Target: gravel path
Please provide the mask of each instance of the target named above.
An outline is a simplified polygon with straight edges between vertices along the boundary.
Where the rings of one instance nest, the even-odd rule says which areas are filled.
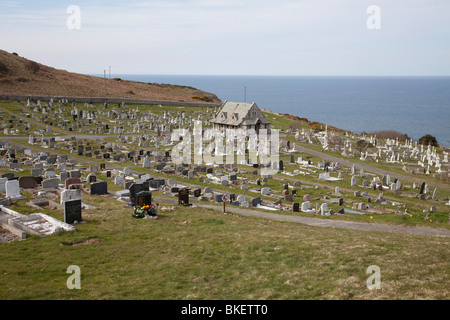
[[[258,217],[275,220],[282,221],[299,223],[311,226],[320,227],[325,227],[349,229],[369,231],[394,232],[416,235],[429,236],[437,236],[450,237],[450,230],[439,229],[423,227],[415,227],[383,224],[346,221],[340,221],[328,219],[305,217],[279,214],[262,211],[251,210],[230,206],[226,206],[226,211],[228,212],[240,214],[245,216]],[[196,206],[211,209],[223,211],[223,206],[218,206],[206,204],[195,204]]]

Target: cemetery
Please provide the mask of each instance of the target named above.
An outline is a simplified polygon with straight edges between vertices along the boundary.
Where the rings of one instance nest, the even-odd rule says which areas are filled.
[[[273,130],[279,129],[279,157],[275,160],[260,154],[256,164],[250,156],[249,146],[239,149],[244,160],[209,162],[204,156],[199,158],[198,150],[211,153],[222,147],[205,136],[204,146],[191,145],[191,160],[174,151],[181,140],[196,130],[195,124],[200,122],[206,131],[219,108],[114,103],[91,103],[60,100],[41,101],[30,98],[25,101],[2,101],[3,108],[10,107],[14,114],[3,112],[0,137],[0,243],[23,239],[38,234],[26,226],[26,216],[43,224],[43,236],[58,233],[63,237],[74,237],[79,230],[94,228],[94,221],[109,221],[109,211],[117,224],[131,225],[135,228],[163,228],[177,219],[176,226],[187,226],[195,213],[210,217],[194,221],[216,228],[222,223],[214,217],[228,216],[237,219],[239,209],[254,213],[269,212],[284,216],[307,217],[329,221],[343,221],[426,227],[449,231],[450,196],[448,150],[420,145],[415,141],[380,140],[373,136],[337,131],[324,125],[319,127],[297,122],[286,115],[263,111]],[[331,144],[329,136],[340,135],[341,144]],[[363,150],[358,147],[364,140],[368,146]],[[221,148],[224,161],[229,152]],[[246,220],[240,219],[239,224],[246,225]]]
[[[391,140],[380,141],[374,136],[359,136],[346,132],[342,133],[340,145],[329,144],[329,137],[338,135],[326,126],[321,130],[286,123],[286,116],[265,112],[265,116],[272,122],[272,128],[281,130],[279,161],[255,164],[245,148],[246,161],[221,164],[201,162],[193,165],[186,157],[172,159],[173,150],[180,140],[180,129],[191,133],[198,121],[207,129],[218,108],[183,107],[175,106],[86,103],[64,100],[41,101],[30,98],[25,101],[6,102],[19,116],[4,113],[3,138],[13,136],[20,146],[6,140],[0,145],[0,169],[2,173],[0,189],[6,196],[1,201],[6,204],[24,198],[22,190],[36,190],[50,201],[54,201],[55,193],[80,192],[76,199],[81,201],[81,194],[114,196],[134,207],[136,193],[143,191],[176,198],[179,203],[187,204],[207,202],[221,203],[223,194],[228,196],[228,203],[233,206],[276,211],[282,214],[311,214],[324,217],[336,216],[335,219],[361,219],[365,215],[381,215],[381,221],[405,221],[390,219],[389,214],[410,216],[414,214],[428,217],[434,212],[443,214],[434,221],[448,222],[449,189],[448,184],[448,154],[434,147],[419,145],[411,140],[402,142]],[[321,151],[323,155],[340,156],[342,163],[299,151],[301,147]],[[405,173],[414,180],[404,180],[376,172],[378,168],[389,166],[393,176]],[[363,140],[372,147],[361,152],[355,144]],[[372,173],[356,166],[367,163],[375,169]],[[216,145],[212,142],[199,150],[213,150]],[[264,168],[270,168],[275,174],[263,175]],[[429,187],[434,182],[444,188]],[[351,166],[342,164],[347,160],[353,161]]]

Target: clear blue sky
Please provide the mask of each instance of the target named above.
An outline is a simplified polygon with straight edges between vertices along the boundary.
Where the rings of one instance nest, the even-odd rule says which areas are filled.
[[[0,5],[0,49],[61,69],[88,74],[100,74],[111,65],[113,74],[268,75],[450,75],[450,0],[270,0],[227,0],[85,1],[27,1],[1,0]],[[370,4],[380,7],[380,29],[370,30],[366,24],[371,15],[366,12]],[[69,29],[66,24],[71,15],[66,9],[72,4],[80,8],[80,29]]]

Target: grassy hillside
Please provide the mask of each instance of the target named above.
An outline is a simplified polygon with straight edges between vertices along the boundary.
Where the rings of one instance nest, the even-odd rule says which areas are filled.
[[[199,90],[193,87],[152,83],[146,83],[122,80],[117,78],[113,79],[108,79],[69,72],[64,70],[60,70],[29,60],[14,53],[10,53],[0,50],[0,94],[40,95],[78,97],[99,97],[120,98],[175,101],[190,102],[207,102],[220,103],[219,99],[213,94]]]

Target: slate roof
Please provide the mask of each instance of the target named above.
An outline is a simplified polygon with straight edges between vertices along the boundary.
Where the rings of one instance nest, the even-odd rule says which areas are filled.
[[[225,101],[221,108],[218,112],[215,118],[211,120],[211,124],[212,123],[235,126],[246,125],[254,125],[259,121],[264,124],[270,124],[270,122],[266,120],[264,116],[261,113],[260,117],[245,119],[253,105],[254,106],[259,109],[255,103],[249,103],[235,102]]]

